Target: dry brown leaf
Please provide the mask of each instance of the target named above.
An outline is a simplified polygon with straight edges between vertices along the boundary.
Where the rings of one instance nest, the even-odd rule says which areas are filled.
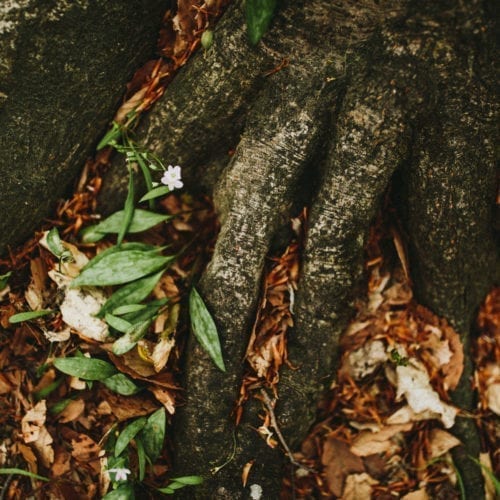
[[[37,473],[38,471],[38,462],[36,457],[31,447],[28,446],[22,443],[18,442],[16,445],[17,450],[19,451],[22,456],[24,460],[28,465],[28,469],[32,472]]]
[[[243,467],[242,472],[242,481],[243,487],[246,487],[248,481],[248,477],[250,473],[250,471],[252,467],[255,462],[255,460],[250,460],[250,461],[246,463]]]
[[[370,500],[372,496],[372,486],[379,483],[366,472],[359,474],[351,474],[346,477],[344,491],[342,496],[342,500]]]
[[[327,436],[324,445],[321,461],[325,468],[325,477],[328,485],[331,492],[339,498],[342,494],[346,476],[353,473],[360,473],[365,471],[363,462],[360,457],[353,454],[346,443],[331,436]]]
[[[72,449],[71,454],[73,458],[82,464],[86,464],[90,465],[95,473],[100,472],[100,466],[99,457],[101,449],[99,445],[91,438],[88,435],[80,433],[77,437],[71,439],[71,443]]]
[[[440,457],[446,453],[452,448],[461,444],[461,441],[449,433],[443,430],[438,428],[433,428],[430,433],[428,447],[428,460]]]
[[[413,491],[405,495],[400,499],[402,500],[429,500],[429,497],[425,489],[426,488],[421,488],[421,489]]]
[[[38,310],[43,308],[44,304],[44,298],[45,284],[47,276],[47,270],[44,262],[39,256],[30,260],[31,280],[25,293],[25,299],[32,310]]]
[[[163,404],[163,405],[172,416],[175,412],[175,397],[172,392],[167,389],[157,386],[153,385],[149,388],[159,402]]]
[[[413,426],[412,422],[404,424],[384,426],[379,432],[363,431],[356,436],[352,445],[350,448],[351,452],[360,457],[363,457],[392,450],[397,450],[400,446],[392,440],[393,437],[402,432],[407,432],[411,430]]]
[[[21,421],[22,436],[25,443],[31,443],[36,441],[39,437],[41,430],[44,425],[46,418],[46,413],[47,409],[45,400],[42,400],[27,412]]]
[[[68,472],[71,468],[71,462],[70,464],[71,457],[70,453],[62,447],[58,447],[55,451],[55,457],[54,462],[51,468],[52,475],[55,477],[61,476]]]
[[[82,414],[85,409],[85,404],[84,400],[79,398],[75,400],[70,401],[66,407],[58,414],[58,419],[61,423],[65,423],[73,421],[77,419]]]
[[[14,387],[2,373],[0,373],[0,395],[3,394],[9,393]]]
[[[32,443],[33,448],[34,447],[41,462],[44,467],[49,468],[54,460],[54,451],[52,446],[53,440],[52,436],[51,436],[44,425],[40,429],[37,440]]]

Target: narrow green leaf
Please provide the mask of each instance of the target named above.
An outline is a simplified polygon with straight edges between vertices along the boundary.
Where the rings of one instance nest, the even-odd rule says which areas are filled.
[[[203,478],[200,476],[193,475],[191,476],[184,476],[176,478],[171,478],[171,480],[184,485],[199,485],[203,483]]]
[[[117,238],[117,246],[121,245],[122,242],[125,235],[129,230],[134,215],[135,207],[134,201],[135,195],[134,174],[132,169],[129,166],[129,177],[128,190],[126,199],[124,207],[124,212],[122,222]]]
[[[131,328],[132,324],[128,321],[125,320],[121,318],[108,313],[105,316],[105,320],[108,324],[110,326],[116,330],[122,333],[125,333]]]
[[[98,225],[99,224],[92,225],[85,228],[80,231],[80,235],[82,243],[95,243],[103,239],[106,235],[106,233],[97,231]]]
[[[167,298],[163,298],[150,301],[146,306],[146,308],[136,312],[128,313],[122,316],[126,320],[133,324],[137,324],[149,320],[154,319],[157,315],[159,311],[164,305],[168,303],[169,299]]]
[[[153,274],[132,282],[122,287],[112,294],[112,295],[103,306],[97,315],[99,317],[103,317],[106,312],[111,311],[115,312],[115,309],[120,306],[139,303],[147,297],[151,293],[163,274],[163,269],[157,273]]]
[[[245,5],[245,12],[248,36],[251,44],[256,45],[267,30],[268,28],[277,5],[277,0],[246,0]]]
[[[47,245],[52,254],[59,258],[65,253],[65,249],[60,238],[59,233],[56,227],[53,227],[47,234],[46,242],[47,240]]]
[[[138,462],[139,470],[139,481],[141,482],[143,481],[145,476],[146,462],[146,457],[145,453],[144,446],[141,440],[137,437],[135,441],[136,445]]]
[[[146,193],[138,202],[142,202],[164,196],[170,192],[170,189],[166,186],[157,186]]]
[[[60,386],[64,379],[62,378],[58,378],[60,379],[57,379],[53,382],[38,391],[34,392],[33,395],[35,399],[35,400],[39,401],[43,399],[45,399],[55,390]]]
[[[83,269],[84,270],[88,267],[96,264],[101,260],[108,257],[109,255],[125,251],[133,251],[131,250],[139,251],[157,253],[159,252],[159,247],[142,243],[136,242],[129,242],[121,245],[120,247],[116,246],[112,246],[101,252],[96,255]]]
[[[176,491],[169,486],[168,486],[161,488],[157,488],[158,491],[164,494],[174,494],[175,492]]]
[[[0,291],[4,289],[7,286],[8,282],[9,279],[12,273],[12,271],[9,272],[5,274],[1,275],[0,276]]]
[[[140,417],[132,422],[124,428],[118,437],[116,441],[114,454],[116,458],[126,449],[130,442],[142,428],[143,428],[147,421],[147,417]]]
[[[110,142],[116,141],[121,137],[122,133],[121,126],[117,123],[113,121],[112,127],[105,135],[97,145],[97,150],[99,150],[110,144]]]
[[[202,347],[209,355],[219,369],[225,372],[226,371],[222,355],[218,332],[214,321],[201,297],[195,288],[193,287],[190,294],[189,301],[189,307],[192,329],[195,336]]]
[[[133,395],[141,391],[143,389],[136,384],[126,375],[122,373],[118,373],[114,375],[101,381],[107,388],[121,395],[128,396]]]
[[[55,415],[56,415],[64,410],[72,400],[71,398],[67,398],[67,399],[60,400],[50,407],[50,412]]]
[[[135,150],[133,143],[130,143],[135,153],[136,151],[137,160],[142,171],[146,186],[147,190],[148,191],[152,190],[153,186],[151,174],[145,162],[140,153]],[[149,200],[149,207],[152,209],[154,206],[154,202],[151,200]]]
[[[40,480],[45,482],[50,481],[50,479],[46,477],[21,469],[17,468],[0,468],[0,474],[9,475],[20,475],[29,477]]]
[[[88,227],[82,231],[82,241],[89,243],[99,241],[105,234],[112,233],[119,233],[126,215],[125,210],[120,210],[107,218],[96,225]],[[171,219],[173,216],[165,214],[161,214],[141,209],[135,209],[127,231],[129,233],[138,233],[149,229],[160,223]]]
[[[166,422],[166,415],[164,407],[160,409],[150,415],[144,427],[140,432],[140,435],[144,448],[146,454],[153,463],[156,461],[162,451],[165,434]]]
[[[144,304],[128,304],[130,305],[125,305],[118,307],[117,308],[113,310],[113,315],[117,316],[139,311],[145,309],[147,306]]]
[[[70,287],[93,286],[103,286],[118,285],[134,281],[145,276],[153,273],[164,267],[175,259],[175,256],[163,256],[153,252],[146,252],[138,250],[124,250],[107,255],[95,263],[95,258],[87,264],[81,272],[71,283]]]
[[[54,311],[50,310],[39,310],[37,311],[32,311],[20,313],[12,315],[9,319],[9,323],[14,324],[22,322],[27,321],[41,317],[54,313]]]
[[[53,363],[58,370],[66,374],[86,380],[97,380],[101,381],[106,379],[117,373],[116,368],[111,364],[99,359],[83,357],[71,357],[67,358],[56,358]]]
[[[147,332],[152,322],[152,319],[133,325],[125,334],[113,343],[112,351],[116,356],[122,355],[131,350],[137,343]]]

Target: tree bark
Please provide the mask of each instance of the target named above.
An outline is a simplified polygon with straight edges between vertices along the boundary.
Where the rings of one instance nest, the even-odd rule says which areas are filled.
[[[95,0],[63,1],[30,0],[21,2],[5,2],[0,8],[0,158],[0,174],[2,178],[2,194],[0,198],[0,254],[4,253],[7,245],[16,245],[28,237],[43,218],[48,216],[53,202],[63,195],[94,150],[97,141],[107,126],[134,71],[153,54],[162,16],[167,7],[163,0],[136,0],[129,2]]]
[[[218,324],[227,373],[221,374],[195,342],[191,342],[186,359],[186,405],[180,409],[176,425],[178,473],[203,473],[208,480],[198,494],[200,498],[248,498],[250,485],[257,484],[263,489],[263,498],[278,498],[280,486],[280,455],[255,434],[263,407],[256,399],[248,403],[244,423],[235,430],[230,417],[243,371],[242,362],[253,320],[265,256],[286,218],[304,203],[311,205],[309,228],[295,313],[296,325],[288,340],[290,362],[298,369],[282,368],[276,411],[280,427],[287,441],[297,447],[314,419],[317,400],[335,375],[339,337],[351,314],[350,305],[362,277],[363,251],[369,226],[391,181],[409,239],[412,276],[418,299],[436,313],[447,318],[461,334],[467,362],[461,382],[453,397],[454,403],[467,411],[474,408],[469,351],[471,326],[479,303],[498,276],[498,257],[492,223],[495,183],[494,139],[497,110],[495,106],[494,30],[486,4],[476,1],[463,6],[456,2],[285,2],[272,27],[260,45],[251,49],[246,42],[240,4],[230,9],[216,29],[214,49],[198,55],[175,79],[165,96],[138,129],[138,138],[169,163],[183,165],[188,183],[213,191],[222,226],[213,257],[199,287]],[[453,432],[464,442],[454,457],[469,494],[482,499],[481,470],[467,455],[478,456],[479,440],[472,420],[459,417]],[[103,210],[111,211],[122,196],[121,165],[115,164],[106,182]],[[246,489],[240,482],[242,467],[255,460]],[[215,475],[212,470],[230,455],[232,460]],[[284,61],[290,65],[270,75],[266,72]],[[227,150],[237,147],[229,160]]]

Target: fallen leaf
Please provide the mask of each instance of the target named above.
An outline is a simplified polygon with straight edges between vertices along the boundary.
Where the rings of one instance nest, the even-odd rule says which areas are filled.
[[[425,489],[426,488],[421,488],[421,489],[410,492],[402,497],[401,500],[429,500],[429,497]]]
[[[54,461],[54,451],[52,445],[53,441],[52,437],[44,425],[40,429],[37,440],[32,443],[32,445],[35,449],[41,462],[44,467],[49,468]]]
[[[154,347],[153,351],[151,355],[151,360],[153,361],[154,371],[159,372],[164,368],[168,361],[171,351],[175,345],[175,340],[173,337],[169,337],[160,340]]]
[[[47,409],[45,400],[42,400],[35,405],[32,409],[28,410],[24,417],[22,418],[21,422],[22,436],[25,443],[30,443],[34,442],[39,438],[41,430],[44,425],[46,418],[46,413]]]
[[[338,497],[342,495],[345,479],[349,474],[364,472],[364,465],[362,459],[351,452],[349,445],[344,442],[339,440],[332,436],[327,436],[324,445],[321,461],[325,468],[325,477],[331,492]]]
[[[372,486],[379,483],[365,472],[360,474],[351,474],[346,477],[344,491],[342,496],[342,500],[370,500],[372,496]]]
[[[167,389],[156,386],[153,385],[150,389],[153,394],[158,401],[163,404],[168,413],[172,415],[175,413],[175,398],[172,393],[172,392]]]
[[[350,353],[346,359],[345,368],[350,375],[356,380],[358,380],[372,373],[383,363],[388,359],[385,345],[381,340],[376,340],[366,344],[360,348]]]
[[[350,450],[351,452],[360,457],[363,457],[392,450],[399,448],[400,446],[392,441],[393,437],[402,432],[407,432],[411,430],[413,426],[412,422],[404,424],[384,426],[379,432],[363,431],[355,438]]]
[[[83,412],[85,408],[85,402],[81,399],[77,399],[69,402],[69,403],[58,415],[58,419],[60,423],[65,423],[73,421],[77,419]]]
[[[77,331],[83,336],[100,342],[104,342],[109,334],[108,325],[96,316],[99,311],[106,301],[108,297],[102,290],[94,287],[74,288],[68,288],[71,279],[54,270],[48,272],[51,278],[64,293],[64,299],[60,306],[63,321],[69,326]]]
[[[55,477],[61,476],[71,470],[71,461],[70,463],[71,455],[67,450],[62,447],[58,447],[55,451],[55,457],[54,462],[51,468],[52,475]]]
[[[428,447],[428,460],[440,457],[446,453],[452,448],[461,444],[461,441],[449,433],[443,430],[438,428],[433,428],[430,433]]]
[[[485,393],[487,404],[489,409],[495,413],[495,414],[500,416],[500,383],[494,383],[489,385],[486,390],[486,395]]]
[[[43,330],[43,333],[46,339],[50,342],[64,342],[68,340],[70,338],[71,334],[71,329],[72,328],[68,327],[58,331],[53,331]]]
[[[414,365],[400,366],[396,366],[397,382],[397,390],[396,399],[400,400],[403,395],[412,409],[417,415],[425,412],[434,416],[430,418],[439,418],[447,429],[453,426],[458,410],[440,400],[438,393],[431,388],[429,377],[423,365],[414,361]]]

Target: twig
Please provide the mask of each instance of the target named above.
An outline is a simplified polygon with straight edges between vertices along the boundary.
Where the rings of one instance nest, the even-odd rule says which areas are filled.
[[[298,462],[294,457],[282,434],[278,425],[274,410],[274,406],[275,400],[273,402],[270,398],[265,389],[261,389],[260,392],[262,396],[265,405],[268,411],[271,420],[271,424],[275,431],[281,444],[285,451],[292,465],[306,470],[309,472],[314,473],[318,472],[313,469]]]

